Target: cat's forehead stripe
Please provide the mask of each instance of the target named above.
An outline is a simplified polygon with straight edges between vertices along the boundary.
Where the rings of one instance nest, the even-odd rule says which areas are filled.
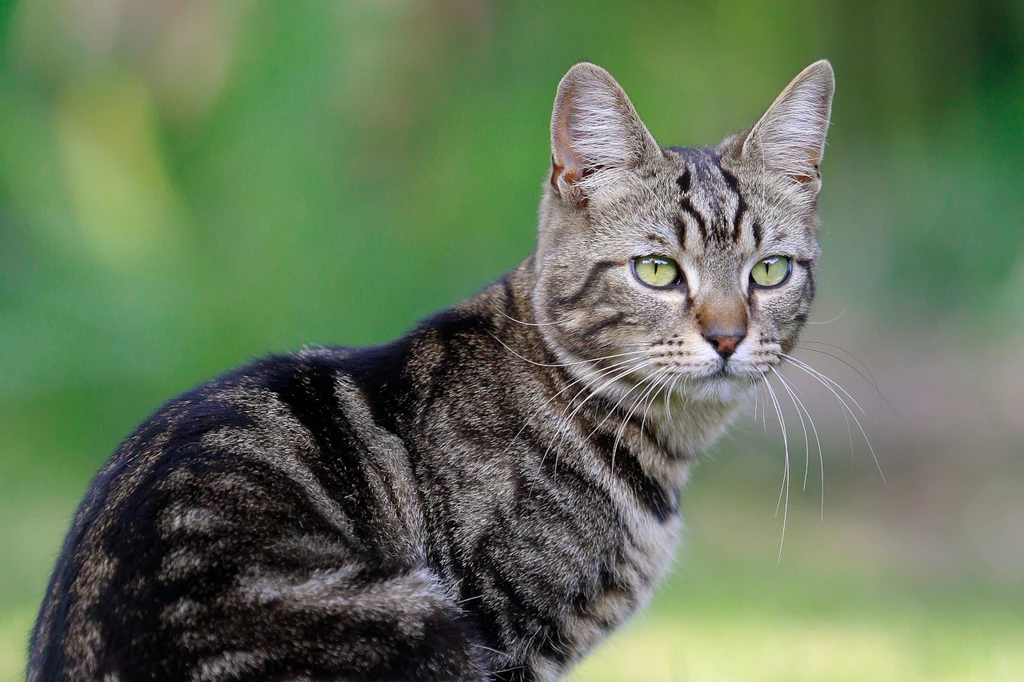
[[[742,232],[743,222],[747,209],[747,205],[739,189],[738,180],[734,174],[721,166],[719,161],[718,168],[730,191],[735,195],[737,200],[735,212],[732,220],[733,230],[733,242],[739,242]],[[754,236],[756,245],[760,248],[760,230],[756,230]]]
[[[739,187],[738,179],[733,173],[722,167],[720,160],[713,150],[702,148],[671,147],[666,149],[678,156],[683,168],[675,183],[680,190],[679,205],[683,214],[691,219],[698,227],[702,241],[707,242],[711,239],[722,245],[739,242],[743,234],[744,222],[748,207]],[[685,248],[685,220],[677,217],[674,221],[681,245]],[[756,245],[761,246],[761,228],[753,223],[750,227]]]

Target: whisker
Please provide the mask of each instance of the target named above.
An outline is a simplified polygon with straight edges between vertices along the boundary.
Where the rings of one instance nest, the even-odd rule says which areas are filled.
[[[758,397],[759,399],[757,383],[755,379],[751,378],[751,386],[755,389],[754,394],[753,411],[752,418],[756,425],[758,405]]]
[[[852,396],[836,382],[819,371],[801,361],[786,354],[780,353],[780,355],[792,361],[794,366],[815,378],[833,393],[855,422],[869,448],[883,483],[888,487],[888,485],[876,454],[863,426],[857,416],[846,401],[832,387],[833,385],[849,398],[861,410],[862,414],[866,414],[857,402]]]
[[[767,434],[767,421],[766,417],[768,397],[767,394],[764,399],[764,403],[762,406],[762,421],[763,429]]]
[[[816,443],[819,454],[819,465],[821,481],[821,493],[820,514],[821,520],[823,523],[824,496],[824,472],[823,453],[820,439],[811,415],[796,391],[795,387],[791,386],[778,368],[772,367],[773,371],[778,377],[784,386],[790,394],[791,398],[797,406],[798,412],[802,409],[806,415],[811,427]],[[807,471],[809,467],[805,465],[805,475],[803,485],[803,490],[806,490],[807,480]]]
[[[838,320],[845,314],[847,310],[847,306],[844,306],[842,310],[834,317],[828,320],[824,321],[808,321],[807,324],[812,325],[824,325],[832,323]]]
[[[856,406],[863,416],[867,416],[866,412],[856,399],[838,383],[820,371],[811,366],[806,362],[785,353],[779,353],[779,355],[791,361],[797,366],[801,367],[808,371],[813,373],[837,388]]]
[[[788,519],[788,509],[790,482],[790,464],[788,442],[788,436],[785,421],[781,407],[773,389],[765,376],[762,372],[762,379],[774,406],[780,425],[784,441],[784,448],[785,452],[783,482],[776,511],[776,517],[783,499],[783,490],[785,494],[785,507],[783,513],[783,526],[777,563],[777,567],[780,563],[784,544],[785,533]]]
[[[782,383],[783,387],[789,394],[796,410],[801,424],[805,441],[805,474],[803,484],[803,491],[806,487],[807,476],[809,469],[809,437],[802,411],[798,407],[794,396],[789,386],[783,381]],[[771,367],[772,372],[778,376],[778,372],[775,372],[775,368]]]
[[[484,645],[478,644],[471,644],[476,648],[488,651],[493,653],[504,658],[510,659],[514,659],[514,657],[507,653]]]
[[[569,383],[544,402],[538,409],[533,412],[506,447],[503,453],[507,453],[509,449],[524,431],[532,420],[560,395],[573,386],[587,381],[589,377],[581,377]],[[602,377],[633,361],[628,359],[615,363],[608,367],[598,371],[598,377]],[[573,400],[584,392],[581,390],[573,399]]]
[[[564,363],[540,363],[529,359],[519,353],[506,344],[494,334],[489,332],[492,337],[507,350],[520,359],[533,365],[541,367],[563,367],[594,363],[609,359],[631,355],[638,355],[648,352],[645,350],[639,350],[629,351],[601,357]],[[639,343],[636,347],[642,347]]]
[[[665,374],[670,371],[669,368],[662,368],[647,380],[651,380],[651,386],[641,393],[637,400],[634,402],[625,418],[617,431],[613,446],[611,458],[611,463],[612,471],[614,471],[615,456],[617,452],[617,448],[625,429],[636,409],[653,389],[657,387],[659,379]]]
[[[804,344],[810,344],[826,346],[839,351],[845,353],[855,360],[871,379],[862,376],[871,386],[877,390],[876,381],[870,369],[864,361],[851,352],[835,344],[820,341],[806,340],[802,340],[794,345],[801,349],[828,355],[845,364],[856,371],[856,368],[851,365],[841,358],[821,350],[806,347]]]
[[[597,395],[606,388],[638,369],[640,367],[629,367],[624,371],[619,373],[604,383],[598,388],[593,390],[573,411],[568,417],[560,420],[560,424],[552,443],[549,445],[541,459],[541,465],[553,447],[560,443],[563,437],[565,426],[569,424],[582,407],[592,398]],[[555,459],[555,475],[557,475],[557,469],[558,453],[556,450]],[[584,391],[582,391],[575,396],[577,397]]]
[[[646,421],[647,416],[654,402],[657,398],[659,392],[666,386],[677,378],[670,370],[664,376],[657,390],[652,393],[642,417],[640,428],[641,434],[643,434],[645,429]]]
[[[805,341],[795,345],[801,350],[813,352],[830,357],[845,365],[858,374],[874,391],[883,402],[905,423],[914,428],[920,430],[918,426],[909,421],[889,400],[877,385],[875,378],[869,367],[862,360],[852,353],[834,344],[816,341]],[[801,343],[811,343],[828,346],[849,355],[862,367],[867,376],[862,373],[854,366],[842,358],[834,354],[818,349],[806,347]]]
[[[495,311],[510,321],[526,326],[538,327],[555,325],[563,323],[564,320],[556,320],[548,322],[542,322],[540,323],[523,321],[509,315],[495,307]]]
[[[603,426],[624,400],[635,390],[643,385],[643,384],[650,379],[646,377],[634,385],[627,390],[612,407],[605,416],[584,439],[586,441]]]

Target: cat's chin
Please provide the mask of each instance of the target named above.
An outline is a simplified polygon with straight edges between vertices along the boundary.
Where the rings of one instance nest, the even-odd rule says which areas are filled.
[[[685,391],[685,399],[690,402],[701,403],[709,403],[719,405],[729,405],[738,403],[744,400],[754,388],[753,380],[749,375],[726,372],[717,373],[692,379],[687,383]]]

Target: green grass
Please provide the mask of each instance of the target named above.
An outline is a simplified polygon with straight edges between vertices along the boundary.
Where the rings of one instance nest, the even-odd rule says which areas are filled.
[[[726,607],[717,613],[695,612],[672,617],[654,616],[620,634],[579,667],[572,679],[576,682],[643,680],[648,682],[703,681],[725,681],[890,682],[1010,681],[1024,679],[1024,636],[1019,629],[1008,631],[995,626],[967,626],[961,618],[951,615],[925,624],[897,616],[883,621],[859,619],[850,613],[838,612],[830,617],[807,618],[761,617],[735,613]]]

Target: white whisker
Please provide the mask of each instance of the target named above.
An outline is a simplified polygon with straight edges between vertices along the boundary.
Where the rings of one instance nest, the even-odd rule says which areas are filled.
[[[625,429],[636,409],[653,389],[657,387],[658,381],[662,376],[670,371],[669,368],[662,368],[647,380],[651,381],[651,386],[641,393],[638,398],[631,407],[628,413],[617,431],[612,450],[611,461],[612,470],[614,471],[614,465],[617,448]]]
[[[587,377],[580,377],[566,385],[557,392],[542,404],[538,409],[533,412],[506,447],[502,454],[507,453],[509,449],[528,426],[531,421],[553,401],[564,392],[575,385],[587,381]],[[628,359],[615,363],[608,367],[598,371],[598,376],[601,377],[633,361]],[[576,397],[577,397],[584,391],[580,391]]]
[[[801,408],[806,415],[811,427],[816,443],[819,454],[819,459],[821,491],[820,514],[821,520],[823,523],[824,505],[824,472],[823,453],[820,439],[811,415],[797,393],[795,387],[791,386],[778,369],[773,367],[773,371],[780,380],[788,392],[797,407],[798,415]],[[802,489],[806,490],[807,478],[807,471],[809,467],[805,464],[805,475]]]
[[[781,563],[781,558],[784,545],[785,534],[788,518],[788,509],[790,482],[790,464],[788,442],[788,436],[782,409],[773,389],[763,373],[762,379],[774,406],[780,425],[784,441],[785,458],[784,463],[783,485],[782,485],[776,511],[776,516],[783,501],[783,491],[785,495],[785,505],[783,513],[783,525],[777,564]]]
[[[798,359],[780,352],[781,356],[790,360],[794,366],[815,378],[823,385],[830,390],[853,419],[861,433],[871,453],[877,469],[884,484],[888,485],[876,454],[863,426],[859,419],[844,399],[833,387],[837,388],[853,402],[863,414],[867,415],[854,398],[836,382],[822,373]]]
[[[636,350],[624,352],[598,358],[582,360],[566,363],[540,363],[529,359],[519,353],[506,344],[494,334],[489,332],[494,339],[507,350],[518,358],[533,365],[541,367],[563,367],[590,364],[613,358],[631,355],[638,355],[645,354],[647,350]],[[642,349],[643,345],[637,344]]]
[[[844,306],[842,310],[834,317],[828,320],[824,321],[808,321],[807,324],[812,325],[823,325],[832,323],[840,319],[844,315],[847,310],[847,306]]]
[[[783,388],[787,391],[796,410],[801,424],[805,441],[805,474],[803,482],[803,490],[806,490],[807,475],[809,470],[809,436],[803,414],[797,405],[797,403],[792,391],[786,382],[782,381]],[[778,376],[774,367],[770,367],[771,371]]]
[[[535,322],[528,322],[515,318],[496,308],[494,310],[504,317],[509,320],[525,326],[538,327],[547,326],[551,326],[563,323],[563,320],[556,320],[548,322],[543,322],[539,323]]]
[[[541,465],[553,447],[560,443],[563,437],[565,426],[569,424],[582,407],[592,398],[611,385],[639,369],[641,365],[628,367],[625,371],[619,373],[604,383],[598,388],[592,391],[572,412],[567,418],[560,419],[560,424],[553,440],[546,450],[541,459]],[[555,476],[557,473],[558,453],[556,450],[555,459]],[[575,396],[577,397],[584,391],[582,391]]]

